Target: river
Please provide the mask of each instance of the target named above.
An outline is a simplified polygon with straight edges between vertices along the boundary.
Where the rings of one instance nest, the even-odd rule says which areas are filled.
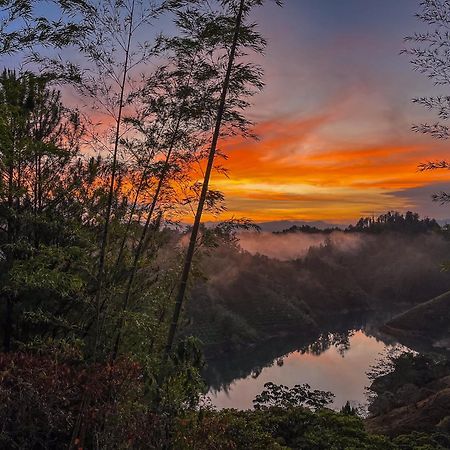
[[[323,335],[318,339],[300,350],[289,351],[261,364],[254,364],[258,359],[256,355],[242,355],[236,360],[221,361],[220,367],[210,369],[209,378],[213,380],[212,374],[222,373],[223,379],[214,379],[208,394],[212,404],[219,409],[233,408],[242,410],[252,408],[252,401],[264,388],[264,383],[271,382],[291,387],[297,384],[309,384],[311,388],[332,392],[335,396],[332,408],[338,410],[348,401],[354,406],[360,406],[364,408],[367,404],[367,395],[366,388],[370,383],[368,373],[374,365],[388,354],[393,352],[404,351],[405,347],[388,340],[375,337],[360,329],[337,334],[329,333]],[[238,367],[246,364],[255,365],[251,370],[238,370]]]

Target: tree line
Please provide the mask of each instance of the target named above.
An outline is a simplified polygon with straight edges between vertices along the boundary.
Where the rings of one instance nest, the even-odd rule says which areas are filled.
[[[337,227],[329,227],[322,229],[315,226],[305,225],[293,226],[280,232],[274,232],[274,234],[301,233],[313,234],[317,233],[328,234],[339,231],[348,232],[380,233],[385,232],[414,233],[437,232],[446,230],[446,226],[441,227],[435,219],[426,217],[422,219],[419,214],[414,212],[408,211],[404,214],[397,211],[389,211],[375,217],[375,215],[366,217],[361,217],[354,225],[350,225],[344,229]]]

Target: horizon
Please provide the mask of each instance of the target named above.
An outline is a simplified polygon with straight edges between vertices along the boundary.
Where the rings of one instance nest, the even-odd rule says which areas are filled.
[[[322,230],[326,230],[332,228],[337,228],[337,231],[344,231],[351,226],[355,226],[360,219],[371,217],[377,220],[378,216],[367,215],[369,216],[362,216],[355,220],[351,221],[329,221],[317,219],[306,220],[290,219],[251,221],[253,225],[255,225],[261,229],[256,231],[248,230],[242,230],[238,233],[257,233],[262,232],[269,233],[285,231],[295,226],[308,226]],[[426,219],[435,220],[440,227],[443,227],[450,224],[450,218],[444,218],[440,219],[430,216],[421,216],[419,213],[419,219],[422,220]],[[205,227],[211,227],[220,224],[222,220],[209,220],[204,222]],[[408,212],[417,213],[414,211],[406,211],[402,212],[398,211],[386,211],[381,214],[394,213],[398,213],[404,216]],[[193,224],[190,222],[182,221],[178,224],[185,227],[189,227]]]

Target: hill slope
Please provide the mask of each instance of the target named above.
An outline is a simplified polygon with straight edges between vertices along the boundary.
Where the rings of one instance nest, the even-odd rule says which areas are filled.
[[[450,291],[445,293],[426,302],[420,304],[397,316],[386,324],[382,331],[406,341],[420,341],[440,347],[444,347],[450,349]]]

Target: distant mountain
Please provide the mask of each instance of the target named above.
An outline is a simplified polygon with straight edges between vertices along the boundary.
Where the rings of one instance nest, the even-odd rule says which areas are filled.
[[[340,224],[332,223],[321,221],[313,221],[291,220],[282,220],[278,221],[262,222],[256,224],[260,226],[262,231],[273,232],[281,231],[286,230],[294,226],[300,227],[306,225],[317,228],[322,229],[332,228],[336,227],[344,229],[350,224],[348,223],[344,224]]]
[[[280,220],[278,221],[254,222],[254,224],[260,227],[261,231],[270,232],[278,232],[286,230],[294,226],[298,226],[298,227],[307,225],[313,227],[320,229],[334,228],[337,227],[343,229],[347,228],[351,223],[334,223],[322,221],[313,221],[291,220]],[[218,224],[219,222],[208,221],[203,223],[206,227],[210,228]],[[182,226],[190,226],[185,223],[181,223]]]

